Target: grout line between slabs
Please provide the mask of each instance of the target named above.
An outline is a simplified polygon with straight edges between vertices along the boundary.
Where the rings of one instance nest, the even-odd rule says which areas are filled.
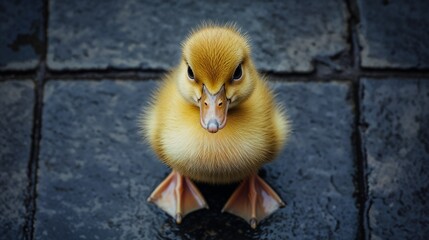
[[[429,79],[429,70],[415,69],[402,70],[398,69],[361,69],[358,67],[342,73],[317,74],[317,72],[303,73],[288,73],[260,72],[264,75],[267,76],[269,80],[290,80],[306,82],[309,81],[349,81],[351,80],[356,81],[361,78],[371,78],[376,80],[390,78],[412,78]],[[51,71],[47,69],[45,71],[45,80],[101,80],[105,79],[124,80],[132,80],[139,81],[154,80],[162,78],[169,71],[164,71],[158,70],[154,71],[150,70],[135,70],[131,69],[125,70],[112,69],[108,70],[88,70],[66,71]],[[13,72],[0,72],[0,81],[4,81],[12,79],[27,79],[36,74],[39,70],[35,71]]]
[[[37,187],[37,183],[38,181],[37,176],[39,156],[40,148],[41,132],[43,104],[43,86],[44,82],[43,80],[45,73],[45,68],[44,63],[40,63],[39,70],[35,78],[35,101],[33,113],[34,118],[33,120],[32,139],[31,152],[30,159],[28,165],[28,177],[29,181],[28,188],[28,198],[26,202],[27,216],[26,222],[24,230],[25,235],[26,239],[32,240],[34,231],[34,224],[36,209]]]
[[[354,146],[354,160],[356,168],[356,175],[354,176],[355,190],[354,198],[355,197],[358,209],[358,230],[356,239],[361,240],[368,240],[369,231],[366,211],[367,197],[367,181],[365,173],[366,169],[365,150],[363,135],[361,130],[362,128],[362,103],[363,91],[360,84],[362,75],[370,74],[372,73],[361,68],[360,61],[360,48],[358,36],[358,28],[360,20],[359,17],[359,10],[357,0],[347,0],[346,3],[350,17],[348,23],[348,32],[349,36],[350,52],[352,75],[354,75],[353,83],[352,85],[354,109],[355,111],[354,126],[352,138],[352,142]],[[375,72],[371,74],[376,76],[380,72]],[[388,75],[384,73],[378,76]]]
[[[28,193],[29,197],[26,208],[27,210],[27,217],[24,231],[25,235],[25,239],[32,240],[34,239],[35,227],[35,217],[37,209],[37,193],[38,175],[39,159],[42,124],[43,102],[44,88],[44,84],[47,73],[46,60],[47,56],[48,40],[49,5],[49,0],[43,0],[43,28],[42,41],[44,45],[43,53],[34,79],[35,85],[35,98],[33,126],[32,137],[31,156],[28,166],[28,180],[29,178]]]
[[[366,154],[365,141],[363,133],[366,127],[363,118],[362,114],[363,110],[362,105],[362,101],[364,92],[364,88],[361,84],[361,80],[359,78],[354,84],[353,88],[354,88],[353,92],[355,105],[355,118],[353,138],[354,147],[355,155],[355,160],[357,171],[355,178],[356,186],[357,190],[355,195],[359,209],[359,230],[358,234],[357,239],[364,240],[368,240],[369,238],[370,230],[368,224],[368,216],[367,212],[368,198],[368,188],[366,170]]]

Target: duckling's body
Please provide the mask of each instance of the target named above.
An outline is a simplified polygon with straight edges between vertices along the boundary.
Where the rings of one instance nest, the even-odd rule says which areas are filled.
[[[203,197],[189,179],[211,183],[228,183],[240,181],[249,178],[249,185],[263,181],[256,174],[263,164],[270,162],[283,146],[289,131],[288,122],[283,112],[275,103],[272,93],[256,70],[250,57],[250,49],[246,39],[233,27],[206,26],[194,32],[184,44],[183,58],[180,64],[164,78],[164,82],[154,96],[152,104],[145,112],[142,123],[145,134],[149,142],[162,161],[173,169],[173,173],[154,191],[149,200],[153,201],[176,218],[179,223],[186,213],[207,206]],[[235,194],[225,206],[225,210],[248,219],[254,228],[257,221],[268,215],[284,203],[264,182],[257,191],[261,195],[262,190],[274,197],[265,200],[269,202],[276,201],[277,205],[273,207],[263,215],[257,216],[256,209],[242,210],[239,193]],[[183,210],[184,201],[193,201],[196,205],[187,210]],[[244,197],[248,195],[246,184],[238,190]],[[191,192],[184,199],[180,193],[187,191]],[[173,188],[178,190],[173,194]],[[253,200],[255,206],[257,200]]]
[[[228,122],[222,130],[214,134],[207,131],[200,126],[200,110],[195,106],[189,104],[179,93],[174,80],[177,76],[177,71],[173,71],[165,80],[164,84],[160,89],[157,97],[158,101],[154,104],[149,112],[147,125],[149,141],[163,162],[180,173],[198,181],[213,183],[229,183],[239,181],[258,171],[262,165],[270,161],[283,145],[287,131],[285,121],[281,112],[274,104],[272,95],[262,80],[258,78],[253,94],[244,102],[228,112]]]

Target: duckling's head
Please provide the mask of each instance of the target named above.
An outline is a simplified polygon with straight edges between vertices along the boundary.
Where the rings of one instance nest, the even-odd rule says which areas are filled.
[[[257,73],[250,57],[250,47],[246,37],[241,34],[234,26],[222,26],[208,25],[193,31],[183,45],[182,59],[179,68],[178,87],[181,94],[188,102],[197,106],[200,108],[200,122],[202,127],[212,133],[215,133],[226,126],[228,109],[235,107],[247,99],[253,91],[255,84],[255,78],[257,78]]]

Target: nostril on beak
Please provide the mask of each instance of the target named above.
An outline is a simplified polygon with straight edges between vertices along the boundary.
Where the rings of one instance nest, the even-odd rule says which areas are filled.
[[[207,130],[212,133],[216,133],[219,129],[219,125],[215,119],[211,119],[211,121],[210,119],[207,125]]]
[[[223,103],[221,100],[218,104],[219,107],[221,107]]]

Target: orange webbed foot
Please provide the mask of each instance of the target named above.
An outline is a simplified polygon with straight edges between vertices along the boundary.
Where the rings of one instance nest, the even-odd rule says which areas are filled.
[[[147,200],[155,204],[175,219],[177,223],[181,223],[182,219],[189,213],[204,208],[209,208],[204,198],[200,192],[190,179],[181,175],[177,171],[172,171],[169,175],[153,192]]]
[[[222,210],[222,212],[228,212],[242,218],[248,222],[254,230],[259,222],[270,215],[278,209],[285,206],[285,204],[273,189],[261,178],[255,174],[244,180],[231,196]]]

